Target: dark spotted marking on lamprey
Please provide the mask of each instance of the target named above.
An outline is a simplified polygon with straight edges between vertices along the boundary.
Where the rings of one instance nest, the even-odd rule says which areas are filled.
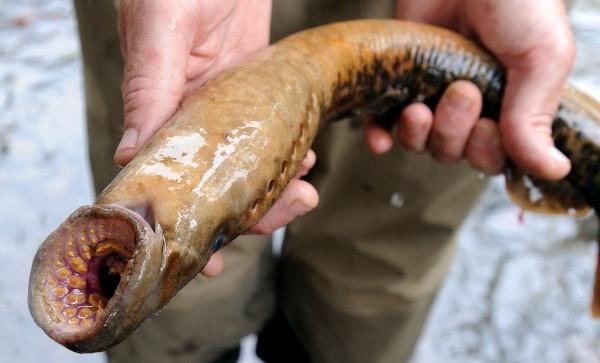
[[[266,191],[267,193],[271,193],[274,189],[275,185],[275,180],[270,180],[268,184],[267,183]]]
[[[305,31],[288,37],[234,68],[214,78],[186,100],[173,118],[120,173],[93,205],[80,208],[54,231],[41,246],[35,258],[30,276],[29,307],[34,320],[51,338],[75,351],[86,352],[105,350],[126,338],[144,320],[153,315],[202,270],[212,253],[257,223],[298,170],[315,136],[324,123],[349,115],[370,114],[397,116],[403,107],[416,100],[434,106],[450,82],[461,79],[473,81],[484,94],[483,116],[497,118],[505,74],[494,58],[475,44],[452,32],[429,26],[396,21],[370,20],[334,24]],[[553,129],[557,145],[571,160],[573,169],[564,181],[553,183],[530,177],[514,166],[507,171],[509,191],[516,202],[526,208],[540,211],[581,214],[589,207],[600,207],[600,174],[599,107],[596,101],[568,86],[564,92]],[[600,288],[597,284],[592,303],[594,316],[600,315]],[[365,186],[365,192],[371,192],[375,186]]]

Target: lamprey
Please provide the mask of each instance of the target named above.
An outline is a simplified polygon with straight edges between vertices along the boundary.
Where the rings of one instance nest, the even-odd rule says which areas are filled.
[[[30,278],[29,307],[34,320],[51,338],[77,352],[89,352],[105,350],[123,340],[142,322],[155,314],[204,267],[211,254],[257,223],[275,201],[296,171],[320,128],[326,123],[355,113],[389,115],[415,100],[434,105],[450,82],[460,79],[470,80],[480,88],[484,97],[483,116],[497,119],[504,81],[503,70],[492,56],[475,44],[454,33],[430,26],[390,20],[366,20],[333,24],[297,33],[263,50],[244,63],[219,75],[190,96],[175,115],[101,194],[93,205],[79,208],[47,238],[35,256]],[[550,183],[527,176],[514,167],[508,173],[512,195],[521,205],[538,210],[565,212],[600,206],[600,105],[569,86],[565,91],[553,128],[556,145],[570,158],[573,168],[566,180]],[[596,292],[593,305],[594,315],[600,315],[599,303]]]

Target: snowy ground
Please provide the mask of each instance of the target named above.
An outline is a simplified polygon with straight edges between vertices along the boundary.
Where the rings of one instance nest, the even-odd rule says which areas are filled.
[[[32,322],[26,307],[26,290],[30,263],[38,245],[48,233],[75,208],[92,201],[92,190],[85,153],[81,67],[71,4],[69,0],[0,0],[0,207],[0,335],[0,349],[3,362],[103,362],[103,355],[76,355],[50,341]],[[576,221],[570,218],[545,217],[526,214],[524,225],[518,222],[518,210],[506,200],[501,180],[496,179],[462,231],[459,253],[448,280],[440,295],[413,363],[528,362],[600,362],[600,323],[591,320],[588,312],[596,248],[594,241],[596,225],[594,220]],[[575,28],[579,43],[579,60],[572,80],[589,92],[600,98],[600,2],[589,0],[579,0],[573,14]]]

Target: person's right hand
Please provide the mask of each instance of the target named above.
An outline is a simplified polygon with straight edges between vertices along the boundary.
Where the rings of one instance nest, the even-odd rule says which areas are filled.
[[[271,4],[271,0],[191,0],[183,1],[121,0],[119,4],[118,21],[119,36],[125,64],[122,88],[125,131],[115,153],[115,161],[120,165],[126,165],[162,126],[173,116],[182,100],[216,74],[268,45]],[[318,194],[310,184],[297,178],[287,187],[278,201],[252,231],[258,233],[269,233],[313,209],[318,204]],[[222,267],[222,257],[216,252],[202,272],[209,277],[219,273]],[[302,166],[299,175],[305,174],[315,162],[314,153],[309,153]]]

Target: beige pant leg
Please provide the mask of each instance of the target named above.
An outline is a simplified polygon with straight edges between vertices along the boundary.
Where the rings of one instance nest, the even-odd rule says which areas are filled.
[[[284,314],[315,362],[402,362],[407,360],[420,334],[430,306],[451,262],[455,248],[454,232],[482,190],[484,183],[465,166],[443,166],[432,162],[428,156],[409,153],[396,148],[384,156],[371,155],[364,144],[361,131],[352,129],[348,123],[334,125],[323,133],[316,148],[320,158],[311,179],[321,195],[320,207],[290,226],[283,251],[282,262],[281,304]]]
[[[209,362],[223,351],[237,344],[242,337],[259,329],[273,312],[273,263],[270,246],[266,237],[243,237],[223,249],[224,259],[223,273],[212,279],[199,277],[183,289],[154,320],[144,324],[128,339],[109,351],[110,362]],[[78,0],[75,3],[81,39],[84,63],[90,156],[96,191],[100,191],[111,181],[118,171],[113,161],[113,154],[122,132],[123,117],[120,90],[122,63],[116,32],[115,11],[112,1]]]
[[[321,132],[315,146],[318,160],[309,180],[318,188],[321,198],[319,208],[289,226],[283,251],[280,302],[283,313],[315,363],[403,362],[408,359],[419,337],[430,307],[452,259],[455,248],[454,232],[485,185],[466,165],[449,167],[436,164],[427,156],[409,153],[396,148],[385,156],[375,156],[369,153],[362,139],[362,130],[347,122],[336,124]],[[344,19],[376,17],[391,17],[396,1],[275,0],[274,14],[275,38],[306,27]]]

